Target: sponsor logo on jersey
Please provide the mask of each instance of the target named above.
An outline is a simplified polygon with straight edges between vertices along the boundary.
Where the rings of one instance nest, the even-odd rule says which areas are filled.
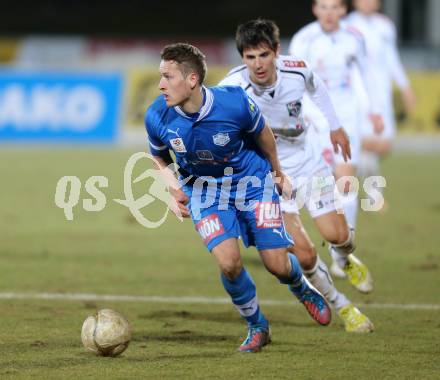
[[[258,202],[255,209],[256,215],[256,220],[257,228],[278,228],[282,227],[283,223],[281,211],[279,203],[269,202]]]
[[[197,149],[196,154],[199,160],[209,161],[214,160],[214,158],[212,154],[209,150],[198,150]]]
[[[225,232],[224,228],[217,214],[211,214],[200,221],[196,225],[196,229],[201,236],[205,244],[207,244],[214,238],[221,235]]]
[[[291,102],[286,104],[286,105],[289,115],[289,116],[293,117],[298,118],[300,114],[302,105],[300,101],[295,101]]]
[[[177,138],[169,140],[172,147],[175,152],[182,153],[186,153],[187,151],[182,138]]]
[[[217,133],[217,134],[212,136],[214,144],[218,146],[223,146],[227,145],[230,141],[230,138],[228,133]]]
[[[249,97],[248,96],[249,107],[252,114],[255,114],[257,110],[257,107],[254,101]]]
[[[283,60],[283,64],[287,67],[292,68],[302,68],[306,67],[306,65],[304,61],[299,61],[287,60]]]

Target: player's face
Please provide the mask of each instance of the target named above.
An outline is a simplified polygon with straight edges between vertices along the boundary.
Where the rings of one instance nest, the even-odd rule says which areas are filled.
[[[275,60],[279,53],[274,51],[267,45],[265,44],[257,47],[248,48],[244,50],[242,59],[244,64],[246,64],[249,70],[251,80],[258,85],[267,86],[274,84],[277,78]]]
[[[313,7],[313,12],[318,21],[325,32],[331,32],[336,31],[339,27],[339,22],[340,18],[344,16],[346,12],[346,8],[344,4],[343,0],[317,0]]]
[[[159,68],[160,76],[159,89],[164,96],[164,98],[168,107],[179,105],[183,105],[190,97],[194,86],[191,80],[191,75],[186,76],[186,79],[175,61],[166,61],[162,60]]]
[[[364,14],[370,14],[378,11],[381,5],[381,1],[379,0],[354,0],[354,5],[355,9]]]

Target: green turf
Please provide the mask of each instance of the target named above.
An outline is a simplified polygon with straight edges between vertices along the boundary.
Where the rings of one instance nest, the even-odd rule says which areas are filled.
[[[336,315],[331,326],[324,328],[316,327],[300,306],[264,306],[272,325],[274,342],[259,355],[238,355],[234,351],[245,334],[245,327],[231,305],[213,304],[0,300],[0,378],[71,379],[95,378],[230,379],[248,378],[311,379],[375,378],[436,379],[440,378],[440,311],[363,308],[378,328],[374,334],[353,336],[344,332]],[[189,221],[182,223],[171,217],[163,227],[151,230],[138,226],[127,209],[113,202],[113,198],[123,198],[123,169],[131,150],[85,149],[52,150],[2,148],[0,152],[0,292],[36,293],[41,292],[137,295],[225,297],[215,265]],[[367,296],[359,295],[342,280],[336,285],[357,303],[440,304],[440,222],[439,178],[440,156],[396,154],[384,163],[385,173],[388,183],[389,212],[383,215],[361,213],[357,235],[359,255],[368,263],[375,279],[375,293]],[[103,307],[111,307],[126,315],[133,327],[133,343],[120,359],[99,358],[85,352],[80,343],[80,327],[86,316]],[[74,221],[68,221],[54,203],[55,186],[59,178],[66,175],[77,175],[83,183],[92,175],[103,175],[109,177],[109,188],[104,189],[108,204],[101,213],[83,212],[80,203],[74,210]],[[256,281],[260,298],[287,301],[291,298],[286,290],[262,268],[255,250],[243,251],[245,263]],[[158,202],[144,210],[151,218],[160,217],[165,207]],[[145,185],[136,184],[136,195],[145,192]],[[311,227],[310,232],[319,247],[319,240]],[[321,254],[327,260],[325,249],[320,248]],[[82,198],[90,197],[83,191]]]

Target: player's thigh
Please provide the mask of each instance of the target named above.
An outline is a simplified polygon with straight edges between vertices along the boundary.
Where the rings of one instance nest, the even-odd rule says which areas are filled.
[[[242,267],[242,262],[237,238],[229,238],[224,240],[212,248],[211,252],[217,263],[220,270],[224,275],[230,279],[233,279],[237,277],[241,271]]]
[[[356,172],[356,168],[352,164],[346,163],[340,163],[335,166],[334,171],[337,187],[340,193],[348,193],[352,189],[353,183],[356,179],[355,176]]]
[[[313,218],[313,220],[319,231],[322,237],[327,241],[334,244],[341,244],[347,240],[349,236],[349,228],[344,214],[333,211]]]
[[[293,237],[295,244],[291,249],[298,259],[302,267],[306,269],[311,269],[315,261],[316,255],[316,251],[314,246],[307,232],[304,227],[300,218],[299,214],[291,213],[283,213],[283,217],[286,228],[289,235]]]

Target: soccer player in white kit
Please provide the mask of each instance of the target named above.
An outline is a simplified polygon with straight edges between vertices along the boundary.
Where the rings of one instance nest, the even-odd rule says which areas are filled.
[[[393,92],[392,85],[394,81],[400,91],[406,112],[410,112],[415,105],[416,100],[398,53],[396,41],[396,28],[392,21],[384,15],[378,13],[381,5],[381,0],[353,0],[354,10],[345,19],[346,24],[354,27],[362,33],[366,46],[368,65],[375,68],[373,72],[377,86],[377,92],[375,96],[379,104],[384,121],[384,131],[380,134],[375,133],[367,118],[362,124],[362,144],[363,150],[359,164],[359,172],[362,176],[379,175],[379,158],[385,156],[390,152],[395,132],[395,124],[393,104]]]
[[[324,82],[327,88],[342,126],[347,130],[350,140],[352,156],[350,162],[345,162],[340,154],[333,157],[334,163],[334,172],[343,200],[344,211],[350,228],[355,229],[359,204],[356,186],[350,186],[350,182],[342,178],[354,177],[359,159],[361,147],[361,110],[352,81],[354,70],[358,70],[370,101],[370,109],[369,116],[376,132],[381,133],[383,129],[383,122],[376,99],[377,90],[372,68],[367,62],[364,42],[361,34],[357,31],[341,25],[339,20],[346,14],[346,5],[344,0],[314,0],[312,9],[317,21],[310,23],[298,31],[292,39],[289,49],[290,54],[302,57],[307,60],[311,68]],[[341,277],[345,276],[341,269],[339,254],[335,249],[329,248],[334,262],[330,272]],[[307,112],[308,116],[318,123],[321,116],[316,112]]]
[[[318,256],[315,248],[303,226],[299,214],[299,208],[304,204],[308,209],[322,236],[334,246],[351,281],[359,290],[367,292],[372,290],[372,281],[368,269],[352,253],[354,249],[354,237],[346,222],[344,215],[336,211],[335,190],[335,182],[330,168],[323,159],[320,152],[312,141],[302,115],[302,100],[305,93],[309,95],[326,117],[331,127],[330,136],[336,150],[341,150],[346,159],[351,155],[347,136],[340,124],[324,85],[320,79],[314,75],[305,62],[296,57],[279,55],[280,45],[278,27],[271,21],[258,19],[248,22],[238,27],[236,36],[237,48],[245,64],[234,69],[221,81],[220,85],[240,85],[257,104],[276,136],[278,154],[283,171],[291,177],[296,195],[295,200],[282,200],[281,206],[287,230],[294,238],[295,244],[293,250],[310,282],[324,295],[343,320],[347,331],[356,332],[366,332],[373,331],[373,324],[341,293],[336,290],[324,262]]]

